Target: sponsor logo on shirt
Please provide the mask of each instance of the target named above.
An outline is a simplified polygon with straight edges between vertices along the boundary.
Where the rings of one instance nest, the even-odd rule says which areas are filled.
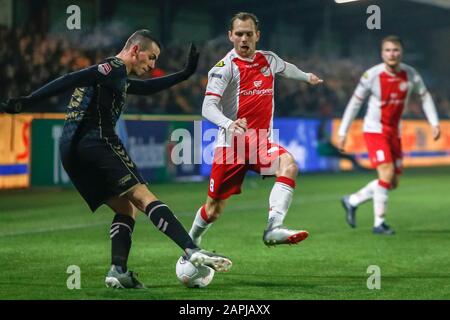
[[[262,80],[256,80],[258,81],[254,81],[254,85],[257,89],[258,88],[261,86],[262,82]]]
[[[273,95],[273,89],[254,89],[250,90],[242,90],[240,91],[240,95],[246,96],[263,95]]]
[[[381,101],[381,105],[382,107],[388,105],[388,104],[391,105],[400,105],[404,104],[405,100],[406,99],[391,99],[387,100],[383,100]]]
[[[221,74],[213,73],[211,75],[212,78],[216,78],[221,79],[222,77],[222,75]]]
[[[260,65],[258,64],[260,63],[254,63],[252,64],[248,64],[244,66],[247,68],[254,68]]]
[[[223,60],[219,62],[214,66],[217,67],[221,67],[225,66],[225,64]]]
[[[108,63],[105,63],[98,65],[98,71],[104,75],[106,76],[107,75],[112,71],[112,68],[110,64]]]

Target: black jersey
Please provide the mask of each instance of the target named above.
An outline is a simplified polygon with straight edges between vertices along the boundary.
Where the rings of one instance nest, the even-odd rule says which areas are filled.
[[[101,63],[90,68],[91,77],[98,79],[93,86],[79,87],[75,89],[69,103],[63,133],[61,138],[61,142],[68,142],[73,139],[75,134],[79,138],[86,136],[99,139],[115,137],[115,126],[124,108],[128,85],[126,68],[122,60],[115,57],[111,57],[106,59]]]

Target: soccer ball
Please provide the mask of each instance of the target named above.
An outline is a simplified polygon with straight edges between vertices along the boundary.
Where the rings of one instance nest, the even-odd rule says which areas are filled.
[[[192,288],[199,288],[206,287],[212,280],[215,274],[215,270],[207,266],[201,265],[198,267],[195,266],[190,262],[182,257],[180,257],[177,262],[176,267],[176,273],[177,277],[181,283],[187,287]]]

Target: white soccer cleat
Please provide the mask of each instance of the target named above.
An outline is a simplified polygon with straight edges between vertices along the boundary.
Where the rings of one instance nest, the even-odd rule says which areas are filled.
[[[263,238],[263,242],[268,246],[272,246],[282,244],[297,244],[307,238],[309,234],[306,230],[291,230],[283,226],[279,226],[274,228],[270,229],[264,231]]]
[[[221,272],[227,272],[231,268],[232,264],[231,260],[224,256],[211,252],[202,249],[193,251],[189,254],[188,251],[187,254],[189,255],[188,260],[195,266],[204,265],[212,268],[216,271]]]

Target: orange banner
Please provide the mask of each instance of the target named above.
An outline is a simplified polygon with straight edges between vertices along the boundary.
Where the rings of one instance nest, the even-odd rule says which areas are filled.
[[[0,189],[29,187],[29,170],[31,145],[30,136],[30,131],[32,116],[28,115],[17,115],[13,116],[7,115],[0,115]]]
[[[440,139],[436,141],[433,140],[431,127],[426,120],[402,120],[402,135],[401,135],[403,155],[403,163],[404,167],[434,166],[441,165],[450,165],[450,121],[446,120],[440,121],[441,135]],[[367,151],[362,132],[363,124],[363,119],[356,119],[352,124],[347,135],[345,150],[350,154],[354,154],[362,165],[367,167],[371,166],[367,156]],[[337,144],[337,133],[341,120],[336,118],[333,122],[333,126],[332,143]],[[341,160],[341,169],[351,169],[351,164],[346,160]]]

